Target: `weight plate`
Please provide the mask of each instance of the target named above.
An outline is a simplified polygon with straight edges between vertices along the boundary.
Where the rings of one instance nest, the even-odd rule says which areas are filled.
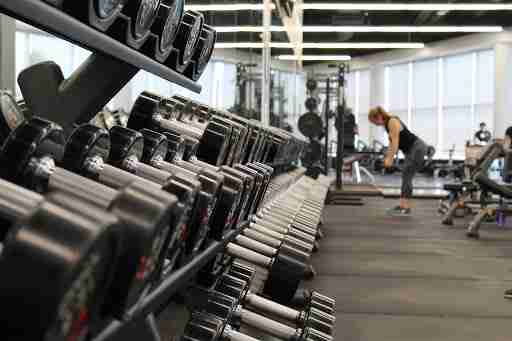
[[[312,79],[308,79],[306,84],[306,88],[311,92],[315,91],[316,90],[318,86],[318,82],[316,80]]]
[[[133,29],[134,35],[136,39],[140,39],[146,36],[150,29],[157,16],[160,3],[160,0],[139,0],[139,6],[137,11],[136,16],[132,17],[134,19],[133,25]]]
[[[189,37],[185,46],[184,53],[184,60],[189,61],[193,56],[197,46],[201,33],[204,22],[204,16],[199,13],[195,13],[195,16],[193,20],[190,28]]]
[[[154,33],[160,36],[160,41],[159,46],[161,53],[166,54],[172,49],[174,40],[176,37],[180,23],[182,19],[184,11],[184,0],[163,0],[160,5],[159,16],[154,25]]]
[[[311,139],[317,138],[322,134],[323,130],[323,124],[322,120],[319,115],[310,112],[303,115],[299,118],[298,126],[301,133],[305,136]]]
[[[103,19],[103,20],[107,19],[111,17],[115,14],[117,9],[122,5],[123,1],[124,0],[96,0],[92,3],[94,3],[94,7],[99,18]]]
[[[310,97],[306,99],[305,105],[306,109],[310,112],[313,113],[318,111],[318,101],[317,99],[313,97]]]

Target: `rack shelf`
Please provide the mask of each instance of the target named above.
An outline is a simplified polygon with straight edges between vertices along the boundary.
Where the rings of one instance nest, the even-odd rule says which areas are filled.
[[[242,222],[238,228],[228,233],[222,241],[210,243],[212,244],[199,255],[190,261],[189,263],[172,273],[157,287],[134,308],[128,312],[125,321],[113,321],[99,334],[91,341],[106,341],[114,339],[117,334],[121,332],[124,328],[128,328],[133,324],[140,322],[157,309],[162,303],[167,301],[170,297],[183,287],[197,274],[199,270],[211,260],[220,252],[222,252],[228,243],[232,242],[239,233],[248,226],[249,222]]]
[[[201,86],[182,75],[135,50],[94,29],[59,10],[40,0],[0,0],[0,11],[12,17],[25,22],[31,25],[58,36],[64,39],[93,51],[108,55],[138,68],[142,69],[197,93],[201,92]]]

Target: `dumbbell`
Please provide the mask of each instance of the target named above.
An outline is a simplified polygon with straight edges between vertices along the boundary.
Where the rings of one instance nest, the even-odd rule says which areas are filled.
[[[160,190],[151,184],[138,182],[140,178],[130,179],[121,191],[116,191],[62,168],[55,166],[55,162],[61,159],[64,166],[72,170],[86,171],[89,160],[97,154],[108,153],[108,137],[103,129],[78,129],[71,136],[64,152],[64,137],[62,129],[53,123],[37,118],[33,118],[24,122],[14,130],[4,143],[0,159],[5,165],[0,171],[1,177],[40,192],[59,191],[109,211],[121,221],[124,245],[121,251],[120,259],[123,266],[118,267],[114,278],[116,290],[107,298],[115,302],[115,316],[122,316],[126,307],[133,305],[148,290],[161,269],[167,245],[172,244],[176,234],[176,220],[180,220],[181,216],[176,210],[176,197]],[[64,201],[59,204],[71,208],[72,201]],[[141,208],[134,213],[133,207]],[[102,169],[108,171],[108,166]]]
[[[240,199],[240,194],[243,184],[228,174],[217,168],[201,162],[194,163],[190,162],[178,161],[172,164],[164,160],[165,156],[165,136],[145,129],[140,131],[147,141],[146,141],[143,154],[141,160],[147,164],[174,174],[189,173],[193,172],[203,184],[203,189],[209,197],[213,198],[212,205],[205,208],[209,210],[208,217],[211,213],[211,218],[207,221],[209,228],[213,229],[214,238],[220,238],[219,234],[226,228],[230,228],[237,223],[235,216]],[[202,239],[206,235],[202,234],[193,248],[197,249]]]
[[[201,76],[204,72],[212,56],[217,37],[216,31],[211,27],[207,25],[204,25],[202,30],[196,51],[189,66],[188,66],[184,72],[184,75],[191,79],[195,81],[199,80]]]
[[[303,299],[302,304],[304,311],[313,308],[328,314],[334,316],[336,312],[336,300],[312,290],[303,290]],[[227,274],[242,280],[248,284],[248,288],[253,294],[259,292],[259,290],[253,290],[253,282],[257,279],[258,273],[254,266],[247,265],[237,261],[233,261],[228,270]]]
[[[0,253],[0,269],[3,275],[0,284],[0,332],[10,340],[56,340],[81,339],[103,318],[102,309],[117,266],[121,266],[118,257],[121,246],[120,223],[114,216],[85,203],[74,201],[75,205],[80,206],[81,213],[72,212],[38,194],[0,179],[0,218],[2,222]]]
[[[184,14],[181,22],[178,28],[178,31],[173,43],[174,48],[170,56],[166,62],[166,64],[180,73],[184,73],[192,61],[198,49],[204,27],[204,15],[198,12],[188,10]]]
[[[237,326],[239,325],[253,328],[270,336],[273,336],[281,340],[291,340],[295,341],[310,340],[312,334],[324,341],[333,340],[332,337],[315,329],[310,327],[300,328],[295,328],[258,314],[246,309],[241,305],[237,298],[225,295],[219,292],[211,291],[208,296],[207,302],[204,308],[204,312],[211,314],[220,318],[230,324]]]
[[[268,315],[268,317],[277,317],[291,324],[298,328],[312,328],[332,336],[335,322],[334,316],[311,306],[305,310],[301,311],[296,310],[267,299],[251,292],[247,282],[237,277],[226,274],[222,276],[216,284],[213,290],[234,298],[238,300],[238,304],[242,306],[246,306],[261,315]]]
[[[196,152],[196,157],[200,160],[204,161],[213,165],[221,165],[225,158],[228,151],[231,133],[230,128],[215,122],[209,122],[205,130],[201,130],[191,127],[187,127],[184,123],[174,119],[169,119],[165,117],[173,112],[176,101],[169,99],[164,99],[157,95],[147,92],[143,92],[138,98],[132,108],[131,114],[128,123],[128,127],[137,131],[145,128],[159,132],[174,132],[200,140],[200,143]]]
[[[170,100],[174,101],[174,109],[178,114],[177,119],[200,130],[204,130],[206,127],[205,121],[217,123],[221,125],[231,127],[231,129],[224,132],[232,134],[228,138],[229,142],[228,151],[222,164],[231,166],[235,160],[239,161],[242,151],[241,147],[244,146],[248,130],[245,126],[233,120],[223,117],[209,114],[209,108],[205,106],[180,95],[175,95]],[[197,156],[201,159],[205,159],[205,157],[200,154]]]
[[[268,257],[262,254],[246,248],[235,243],[229,243],[225,251],[227,255],[244,260],[267,270],[269,274],[265,274],[265,286],[263,292],[277,302],[285,304],[291,301],[297,290],[300,283],[304,277],[304,273],[308,270],[306,264],[279,252],[273,257]]]
[[[223,340],[232,341],[255,341],[260,340],[239,332],[236,328],[229,325],[227,321],[206,312],[194,311],[191,316],[184,329],[183,336],[179,339],[182,341],[219,341]]]
[[[86,152],[89,160],[94,159],[97,164],[93,164],[95,169],[86,169],[90,173],[100,172],[114,175],[107,182],[113,183],[115,187],[123,186],[132,181],[146,179],[159,189],[177,195],[182,204],[184,217],[179,225],[177,233],[177,243],[174,243],[169,252],[167,265],[168,271],[180,263],[182,254],[186,248],[189,236],[196,236],[196,232],[201,233],[202,221],[208,221],[210,212],[208,207],[213,199],[208,193],[200,193],[201,183],[193,176],[186,176],[186,174],[171,174],[140,162],[145,149],[154,155],[165,155],[167,151],[167,145],[159,143],[158,139],[152,140],[147,133],[145,140],[143,135],[130,129],[116,126],[109,131],[111,148],[107,159],[102,155],[98,154],[92,155],[87,144],[82,144],[77,140],[76,149],[71,155],[75,154],[82,155]],[[74,170],[83,172],[84,168],[82,163]],[[91,129],[95,131],[95,127],[83,128],[84,130]],[[104,165],[105,160],[108,160],[109,165]],[[199,220],[194,219],[199,216]],[[200,225],[194,224],[196,221]]]
[[[190,171],[172,164],[165,161],[165,158],[168,153],[168,141],[166,136],[143,128],[140,132],[144,139],[144,147],[141,159],[143,163],[164,171],[171,174],[188,174],[188,176],[195,177],[201,184],[201,188],[196,198],[195,206],[193,210],[194,213],[188,227],[188,240],[186,250],[187,256],[193,256],[198,252],[208,233],[210,223],[210,219],[217,201],[221,187],[224,181],[224,177],[220,174],[206,171],[201,169],[195,169],[196,173]]]

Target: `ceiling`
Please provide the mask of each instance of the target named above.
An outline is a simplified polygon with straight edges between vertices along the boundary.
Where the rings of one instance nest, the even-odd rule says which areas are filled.
[[[487,26],[501,25],[506,27],[511,25],[512,12],[499,11],[479,12],[406,12],[374,11],[370,12],[358,11],[353,12],[341,11],[328,11],[306,10],[304,14],[304,25],[326,26],[331,25],[351,25],[408,26],[463,25],[474,26],[478,25]],[[418,42],[429,43],[464,35],[464,33],[329,33],[304,33],[304,42]],[[239,12],[204,12],[207,22],[214,26],[262,26],[262,11],[241,11]],[[311,54],[319,55],[348,54],[353,57],[371,54],[383,51],[384,50],[360,50],[356,49],[344,50],[316,49],[312,50],[304,49],[304,55]],[[219,33],[218,42],[261,42],[260,33]],[[437,3],[512,3],[512,1],[490,0],[483,0],[477,1],[466,0],[462,1],[437,1]],[[232,4],[236,2],[217,0],[191,0],[186,4]],[[365,0],[364,3],[436,3],[436,1],[409,1],[403,0],[399,1],[387,0],[375,1]],[[355,3],[364,1],[303,0],[307,3]],[[273,32],[272,40],[278,42],[288,42],[285,32]],[[293,53],[290,49],[272,49],[272,55]],[[281,26],[281,21],[275,10],[271,24]],[[237,2],[242,3],[262,3],[262,1],[246,0]],[[253,52],[260,53],[258,49]]]

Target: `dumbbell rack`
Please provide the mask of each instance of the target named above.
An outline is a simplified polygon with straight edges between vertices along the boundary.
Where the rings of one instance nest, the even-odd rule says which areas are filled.
[[[93,55],[66,80],[66,93],[58,95],[60,100],[52,100],[52,113],[38,112],[38,115],[56,122],[69,129],[72,124],[85,122],[91,119],[90,115],[99,111],[142,69],[160,77],[197,93],[201,92],[201,86],[164,65],[96,30],[61,11],[40,0],[0,0],[0,12],[9,16],[27,23],[94,52]],[[49,100],[50,93],[43,91],[37,93],[23,94],[26,103],[43,103]]]
[[[217,242],[213,242],[199,255],[195,257],[189,263],[175,271],[168,277],[146,297],[142,301],[138,306],[129,311],[124,321],[113,321],[92,341],[98,341],[117,340],[116,336],[122,334],[124,330],[129,330],[131,334],[135,325],[144,328],[147,321],[148,316],[152,319],[152,313],[157,309],[174,294],[185,286],[197,273],[201,268],[214,258],[215,255],[223,251],[227,244],[233,241],[240,232],[248,226],[248,222],[243,222],[234,230],[225,235],[222,241]]]

